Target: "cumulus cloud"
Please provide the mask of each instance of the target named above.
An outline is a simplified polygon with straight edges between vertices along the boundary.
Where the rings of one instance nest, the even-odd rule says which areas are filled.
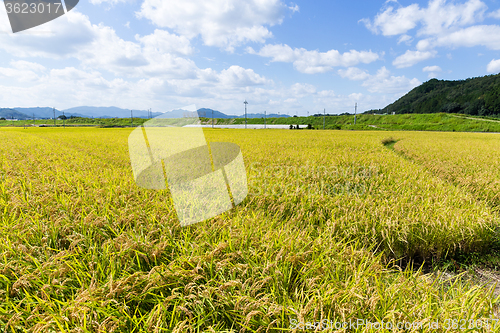
[[[323,73],[330,71],[335,67],[348,67],[363,63],[367,64],[377,60],[381,57],[376,53],[369,51],[361,51],[351,50],[342,54],[336,50],[331,50],[327,52],[309,51],[303,48],[298,48],[292,49],[289,45],[277,44],[273,45],[267,44],[259,52],[255,52],[251,47],[246,50],[250,53],[265,57],[271,58],[271,62],[286,62],[293,63],[295,69],[302,73],[310,74]]]
[[[490,73],[496,73],[500,72],[500,59],[496,59],[498,60],[493,59],[487,66],[487,71]]]
[[[403,68],[410,67],[414,65],[419,62],[432,58],[436,56],[437,52],[433,51],[412,51],[408,50],[402,55],[397,57],[392,63],[395,67],[399,68]]]
[[[487,6],[482,0],[467,0],[461,3],[449,0],[430,0],[426,7],[421,7],[417,4],[402,6],[396,1],[387,2],[381,10],[372,20],[368,19],[361,20],[369,30],[376,34],[381,34],[385,36],[392,36],[399,35],[398,44],[404,42],[409,43],[413,40],[409,34],[411,30],[415,30],[415,36],[420,37],[416,47],[418,51],[410,51],[394,60],[398,68],[408,67],[422,59],[429,59],[435,55],[428,53],[438,47],[447,47],[451,48],[481,46],[496,50],[500,49],[500,25],[480,25],[485,17],[500,18],[500,10],[486,14]]]
[[[410,36],[406,34],[402,34],[398,40],[398,44],[404,43],[408,45],[413,41],[413,38]]]
[[[40,64],[32,62],[21,60],[14,61],[14,60],[10,62],[11,66],[19,70],[27,70],[35,72],[42,72],[46,70],[46,67]]]
[[[493,50],[500,50],[500,26],[494,25],[477,25],[474,26],[458,30],[442,36],[421,40],[417,45],[417,49],[422,50],[431,49],[440,46],[444,46],[452,48],[464,47],[483,46]]]
[[[382,33],[385,36],[389,36],[403,34],[416,27],[418,22],[423,18],[423,14],[418,4],[413,4],[406,7],[401,7],[395,10],[393,6],[388,6],[384,11],[379,13],[374,19],[373,22],[369,19],[365,18],[361,20],[369,30],[376,34]]]
[[[423,72],[441,72],[442,70],[439,66],[435,65],[436,66],[427,66],[423,68]]]
[[[316,92],[316,87],[310,84],[296,83],[291,86],[291,89],[292,95],[300,98],[305,96],[315,94]]]
[[[193,50],[189,40],[185,37],[172,34],[164,30],[156,29],[153,34],[148,35],[141,37],[138,35],[135,36],[136,40],[143,44],[145,49],[151,52],[170,53],[175,53],[184,55],[188,55],[192,54]]]
[[[371,75],[367,72],[358,68],[353,67],[345,70],[339,70],[339,75],[350,80],[363,80],[362,86],[372,93],[395,94],[406,92],[421,84],[421,83],[417,78],[409,79],[404,76],[393,76],[389,70],[384,66],[379,69],[375,75]]]
[[[257,74],[251,69],[245,69],[239,66],[233,65],[226,70],[222,70],[219,76],[220,82],[226,85],[233,86],[244,86],[261,85],[271,83],[271,81],[269,81],[263,77]]]
[[[181,78],[196,77],[198,69],[193,61],[185,57],[193,52],[190,42],[186,37],[173,34],[166,31],[157,29],[152,34],[144,36],[136,36],[134,41],[127,41],[120,38],[112,28],[101,24],[97,25],[91,23],[88,17],[76,11],[71,11],[62,17],[46,24],[53,33],[40,35],[26,34],[0,34],[0,49],[20,58],[37,57],[56,59],[76,58],[83,67],[106,70],[117,75],[139,77],[145,77],[158,76],[168,78]],[[36,26],[35,31],[42,28]]]
[[[99,5],[104,3],[108,4],[113,5],[123,2],[127,2],[131,0],[90,0],[90,4],[91,3],[95,5]]]
[[[351,80],[364,80],[370,76],[367,72],[361,69],[354,67],[350,67],[346,69],[342,69],[338,70],[338,73],[341,77],[350,79]]]
[[[488,16],[496,19],[500,19],[500,9],[497,10],[488,14]]]
[[[487,7],[481,0],[469,0],[464,3],[460,4],[445,0],[430,0],[426,8],[422,8],[417,4],[412,4],[405,7],[400,5],[396,9],[391,3],[387,3],[380,13],[372,20],[366,18],[361,20],[369,30],[376,34],[381,34],[385,36],[390,36],[404,34],[420,25],[417,35],[439,35],[447,31],[451,31],[457,28],[477,23],[483,20]]]
[[[433,78],[437,77],[437,73],[441,72],[442,70],[440,67],[435,65],[436,66],[427,66],[422,69],[424,73],[425,72],[428,72],[428,78]]]
[[[267,28],[277,24],[281,24],[286,13],[299,11],[299,7],[295,5],[289,7],[280,0],[270,0],[266,1],[256,0],[243,1],[237,0],[187,0],[179,1],[145,0],[137,14],[138,18],[144,18],[149,20],[158,27],[164,27],[172,29],[179,34],[191,39],[197,36],[201,36],[205,45],[223,48],[229,51],[234,51],[234,47],[250,42],[257,42],[262,43],[273,35]]]
[[[409,79],[404,76],[392,76],[390,72],[385,66],[377,71],[377,74],[371,76],[361,84],[366,87],[369,92],[376,93],[385,93],[396,94],[406,92],[421,84],[421,83],[417,78]]]

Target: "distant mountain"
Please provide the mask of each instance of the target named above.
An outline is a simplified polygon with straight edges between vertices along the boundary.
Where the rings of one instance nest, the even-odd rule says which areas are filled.
[[[102,107],[80,106],[60,111],[55,109],[55,116],[58,117],[64,113],[67,117],[75,116],[76,117],[115,118],[129,118],[131,115],[130,109],[124,109],[116,107]],[[53,108],[49,107],[41,107],[23,108],[17,107],[10,109],[0,109],[1,110],[6,110],[3,116],[0,113],[0,117],[22,119],[30,119],[34,116],[36,118],[53,118],[54,114]],[[206,108],[197,109],[198,116],[200,117],[225,119],[232,118],[244,118],[245,116],[228,115],[219,111]],[[175,110],[163,113],[159,112],[152,112],[152,117],[162,116],[162,118],[181,118],[185,117],[188,111],[181,109]],[[142,118],[148,118],[148,110],[132,110],[133,117]],[[263,118],[265,114],[261,113],[253,114],[255,113],[247,114],[247,118]],[[291,117],[287,115],[269,114],[265,116],[269,118],[286,117]]]
[[[219,111],[214,110],[207,108],[202,108],[197,110],[200,117],[203,117],[212,118],[212,110],[213,112],[213,117],[216,118],[223,119],[232,118],[236,118],[236,116],[232,115],[227,115]]]
[[[107,118],[127,118],[131,116],[131,109],[124,109],[116,107],[98,107],[84,106],[80,106],[64,110],[65,115],[69,116],[73,115],[86,117]],[[148,118],[148,110],[136,110],[132,109],[133,117],[142,118]],[[153,117],[163,114],[158,112],[152,112]]]
[[[16,107],[14,109],[30,118],[34,117],[37,118],[53,118],[54,113],[52,107],[38,107],[26,108]],[[57,117],[63,113],[56,109],[55,111],[56,113],[56,117]]]
[[[0,111],[0,117],[2,117],[8,119],[16,119],[21,120],[30,119],[33,117],[29,117],[25,114],[20,112],[15,109],[5,108],[1,108]]]
[[[394,112],[398,114],[409,113],[436,113],[440,112],[451,113],[461,113],[484,116],[489,115],[500,114],[500,74],[482,77],[470,78],[465,80],[451,81],[432,79],[415,88],[393,103],[385,107],[382,111],[384,113],[390,113]]]
[[[216,118],[221,118],[225,119],[230,118],[245,118],[244,114],[239,116],[233,115],[227,115],[219,111],[214,110],[206,108],[202,108],[197,110],[200,117],[212,118],[212,110],[213,112],[213,117]],[[289,115],[285,115],[271,114],[264,115],[263,113],[249,113],[248,115],[247,113],[247,118],[264,118],[265,116],[268,118],[289,117],[291,117]]]

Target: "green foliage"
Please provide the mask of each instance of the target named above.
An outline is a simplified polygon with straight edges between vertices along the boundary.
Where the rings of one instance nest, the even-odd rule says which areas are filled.
[[[484,119],[468,117],[458,114],[448,114],[443,112],[431,114],[408,114],[384,115],[362,114],[357,116],[356,126],[354,123],[354,118],[352,115],[338,116],[329,116],[325,117],[325,129],[336,130],[406,130],[429,131],[482,132],[500,132],[500,123],[499,118],[489,117],[488,121]],[[307,125],[317,129],[323,129],[323,117],[301,117],[293,118],[267,118],[267,124],[295,125],[293,124]],[[245,120],[237,119],[218,119],[217,125],[230,124],[243,124]],[[480,99],[478,102],[468,105],[469,108],[478,108],[478,114],[483,106]],[[264,124],[263,119],[249,119],[248,124]]]
[[[478,115],[483,116],[500,114],[500,74],[457,81],[451,81],[432,79],[417,87],[401,98],[392,104],[388,105],[383,111],[389,113],[396,112],[397,114],[412,113],[436,113],[440,112],[451,113],[463,113],[471,115]]]

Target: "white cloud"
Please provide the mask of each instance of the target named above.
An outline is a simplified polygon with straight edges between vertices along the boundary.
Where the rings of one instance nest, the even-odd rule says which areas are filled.
[[[363,80],[367,79],[370,75],[365,71],[355,67],[350,67],[346,69],[342,69],[338,70],[338,73],[341,77],[350,79],[351,80]]]
[[[251,0],[247,1],[235,0],[187,0],[179,1],[145,0],[137,14],[139,18],[149,19],[156,26],[169,28],[190,39],[200,35],[206,45],[220,47],[232,52],[235,46],[243,45],[248,42],[257,42],[262,43],[273,35],[267,27],[282,23],[285,13],[289,11],[295,12],[300,9],[295,5],[289,7],[279,0]]]
[[[13,55],[20,58],[37,57],[56,59],[77,58],[83,67],[106,70],[117,75],[137,77],[148,77],[181,78],[196,77],[198,69],[193,61],[184,57],[191,54],[193,50],[188,39],[162,30],[155,30],[152,34],[145,36],[136,36],[136,41],[127,41],[120,38],[112,28],[102,25],[95,25],[91,23],[88,17],[76,11],[72,11],[58,19],[47,23],[46,29],[50,29],[54,33],[41,35],[25,34],[0,34],[0,48]],[[36,26],[35,31],[42,28]]]
[[[390,36],[404,34],[420,25],[422,26],[418,31],[417,35],[428,35],[433,36],[440,35],[446,32],[452,31],[457,28],[477,23],[483,20],[487,7],[481,0],[469,0],[461,4],[457,4],[443,0],[430,0],[426,8],[420,8],[418,4],[412,4],[406,7],[400,6],[396,9],[391,5],[386,4],[381,12],[377,14],[373,21],[369,19],[365,19],[361,20],[369,30],[376,34],[380,33],[385,36]]]
[[[487,10],[487,6],[480,0],[469,0],[462,4],[457,4],[443,0],[431,0],[428,7],[424,12],[423,27],[419,33],[420,35],[436,35],[456,29],[456,28],[474,24],[483,20],[485,11]]]
[[[42,72],[46,70],[46,67],[42,65],[37,63],[20,60],[14,61],[14,60],[10,62],[11,66],[19,70],[27,70],[35,72]]]
[[[179,36],[170,33],[164,30],[156,29],[153,34],[148,35],[143,37],[136,35],[136,40],[143,44],[145,49],[150,52],[169,53],[175,53],[184,55],[188,55],[192,54],[193,50],[188,39],[183,36]]]
[[[111,5],[114,5],[123,2],[127,2],[131,0],[90,0],[90,4],[91,3],[95,5],[99,5],[103,3],[107,3]]]
[[[0,67],[0,79],[7,79],[12,83],[16,82],[19,83],[34,82],[38,81],[40,77],[34,72],[33,71],[14,68],[8,68]]]
[[[399,68],[403,68],[410,67],[414,65],[419,62],[435,57],[437,52],[433,51],[413,51],[407,50],[403,55],[399,56],[394,60],[392,64],[396,67]]]
[[[449,34],[435,39],[429,43],[433,46],[446,46],[454,48],[461,47],[485,46],[490,49],[496,50],[500,50],[500,26],[494,25],[478,25],[458,30]]]
[[[436,66],[427,66],[422,69],[424,73],[425,72],[429,72],[428,77],[429,78],[433,78],[437,77],[437,73],[442,72],[442,69],[438,66],[434,65]]]
[[[245,69],[239,66],[234,65],[226,70],[222,70],[219,76],[219,81],[223,84],[231,86],[242,86],[263,85],[272,82],[257,74],[251,69]]]
[[[316,93],[316,87],[310,84],[294,83],[291,88],[292,95],[300,98],[308,95],[312,95]]]
[[[379,13],[375,18],[372,24],[371,20],[365,18],[359,21],[363,22],[368,29],[377,34],[381,33],[385,36],[389,36],[403,34],[416,27],[417,23],[421,20],[423,15],[422,11],[417,4],[413,4],[407,7],[401,7],[396,10],[392,6],[388,6],[384,11]]]
[[[496,73],[500,72],[500,59],[496,59],[498,60],[493,59],[487,66],[487,71],[490,73]]]
[[[330,71],[335,67],[347,67],[356,65],[360,63],[370,63],[379,59],[379,55],[370,51],[361,51],[351,50],[342,54],[336,50],[331,50],[327,52],[309,51],[303,48],[297,48],[293,49],[287,45],[278,44],[274,45],[265,45],[258,53],[248,47],[247,52],[270,58],[272,62],[292,62],[295,69],[302,73],[310,74],[323,73]]]
[[[362,85],[367,88],[369,92],[376,93],[385,93],[394,94],[406,92],[421,84],[421,83],[417,78],[409,79],[404,76],[392,76],[389,70],[387,70],[385,66],[378,70],[377,75],[371,75],[368,79],[364,81]]]
[[[412,44],[410,43],[414,40],[413,39],[411,36],[404,34],[403,35],[402,34],[398,40],[398,44],[403,43],[408,44],[406,45]]]
[[[300,9],[298,5],[296,4],[292,4],[289,6],[288,7],[293,13],[301,11],[300,10]]]
[[[500,19],[500,9],[497,10],[488,14],[488,16],[496,19]]]
[[[435,65],[436,66],[427,66],[423,68],[423,72],[440,72],[443,70],[440,67]]]

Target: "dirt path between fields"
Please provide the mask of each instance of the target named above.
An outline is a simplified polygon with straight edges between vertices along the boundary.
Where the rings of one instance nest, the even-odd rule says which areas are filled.
[[[466,119],[482,121],[497,122],[497,123],[500,122],[500,120],[483,119],[479,118],[468,117],[464,117],[455,115],[451,115],[451,116],[459,118]]]

